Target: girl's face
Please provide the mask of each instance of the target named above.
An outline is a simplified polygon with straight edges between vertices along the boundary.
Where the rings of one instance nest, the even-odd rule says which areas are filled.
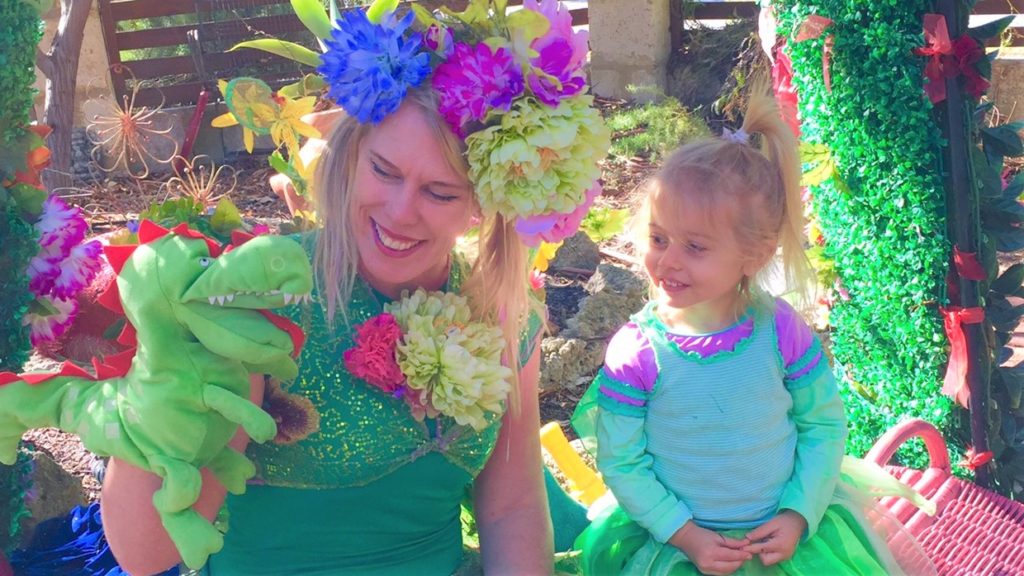
[[[717,331],[735,322],[742,304],[739,288],[743,276],[752,276],[757,270],[757,258],[736,241],[731,214],[716,213],[711,216],[703,209],[687,209],[687,202],[667,202],[656,197],[652,202],[649,226],[649,234],[644,261],[646,271],[656,292],[659,315],[672,327],[684,332],[701,333]]]
[[[420,110],[414,105],[406,104],[367,134],[361,144],[354,175],[352,221],[359,255],[359,271],[371,285],[389,297],[397,298],[403,289],[439,289],[448,278],[448,258],[457,238],[468,229],[475,205],[472,188],[465,176],[450,166],[443,149]]]

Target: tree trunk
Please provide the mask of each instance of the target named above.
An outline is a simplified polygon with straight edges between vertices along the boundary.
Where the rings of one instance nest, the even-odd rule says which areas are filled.
[[[47,142],[51,154],[51,166],[42,174],[44,186],[48,191],[72,186],[72,138],[75,92],[79,59],[85,26],[93,0],[61,0],[61,16],[56,34],[47,53],[37,54],[37,64],[46,78],[45,101],[43,123],[53,128]]]

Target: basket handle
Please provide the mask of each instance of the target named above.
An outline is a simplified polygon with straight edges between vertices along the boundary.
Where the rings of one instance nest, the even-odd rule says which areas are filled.
[[[951,473],[951,468],[946,444],[940,432],[930,423],[920,419],[911,419],[896,425],[886,432],[875,444],[865,457],[865,460],[873,462],[880,466],[886,465],[900,446],[912,438],[919,437],[923,440],[930,459],[930,467],[939,469],[947,473]]]

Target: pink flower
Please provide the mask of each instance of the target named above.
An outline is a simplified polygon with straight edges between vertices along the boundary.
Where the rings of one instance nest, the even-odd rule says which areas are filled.
[[[79,243],[84,239],[87,229],[87,223],[81,213],[81,209],[76,206],[70,206],[62,199],[55,195],[51,195],[44,201],[40,218],[34,225],[40,234],[40,245],[44,248],[51,248],[60,253],[61,257],[66,256],[71,247]]]
[[[398,341],[402,337],[401,329],[391,314],[383,313],[355,327],[355,346],[345,351],[343,357],[345,366],[351,374],[388,393],[393,393],[404,386],[405,378],[400,369],[395,358],[395,351]]]
[[[439,95],[439,110],[453,131],[461,137],[466,137],[466,124],[473,120],[482,121],[491,110],[508,111],[514,98],[522,94],[524,87],[522,74],[511,52],[501,47],[494,51],[483,41],[474,47],[459,42],[450,57],[436,68],[432,81],[434,89]]]
[[[30,341],[33,346],[37,346],[43,342],[52,341],[58,338],[69,328],[78,312],[78,302],[74,298],[66,300],[52,298],[47,295],[40,298],[45,300],[58,311],[54,314],[44,315],[37,312],[30,311],[23,316],[22,324],[30,327]]]
[[[537,291],[542,290],[545,286],[546,274],[535,269],[530,271],[529,280],[530,286],[532,290]]]
[[[267,224],[259,223],[252,226],[252,234],[255,236],[267,235],[270,234],[270,228]]]
[[[27,272],[29,279],[29,287],[32,292],[38,296],[43,296],[49,294],[53,289],[55,280],[60,276],[60,268],[59,263],[62,258],[59,254],[55,255],[47,248],[43,248],[40,252],[30,260]]]
[[[73,247],[67,257],[59,262],[60,273],[53,281],[53,295],[59,298],[71,298],[83,289],[88,286],[101,267],[99,258],[102,250],[101,243],[97,240],[93,240],[84,244],[80,244]]]
[[[540,215],[517,219],[515,224],[516,230],[524,244],[531,247],[536,247],[543,241],[550,243],[556,243],[575,234],[596,198],[601,194],[602,188],[599,182],[595,182],[591,188],[586,191],[584,201],[571,213],[555,213]]]
[[[531,47],[539,55],[531,59],[531,73],[528,80],[531,90],[538,99],[549,106],[556,107],[560,100],[579,94],[585,88],[586,80],[583,68],[588,50],[589,33],[584,30],[574,32],[572,28],[572,17],[569,9],[556,0],[524,0],[523,7],[543,15],[551,24],[548,33],[532,42]]]

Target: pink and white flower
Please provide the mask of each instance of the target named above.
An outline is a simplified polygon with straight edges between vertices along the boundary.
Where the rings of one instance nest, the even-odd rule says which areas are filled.
[[[98,239],[72,247],[67,257],[59,262],[60,273],[53,281],[53,295],[59,298],[71,298],[87,286],[100,269],[100,258],[102,247]]]
[[[43,295],[40,299],[45,301],[55,309],[57,313],[49,314],[42,314],[31,310],[22,318],[22,324],[30,328],[30,341],[33,347],[45,342],[54,340],[62,335],[72,323],[78,312],[78,302],[74,298],[66,300]]]
[[[69,205],[62,199],[55,195],[50,195],[43,203],[41,216],[34,226],[40,234],[40,245],[44,248],[51,248],[60,253],[63,258],[72,247],[84,239],[87,229],[87,224],[79,207]]]

